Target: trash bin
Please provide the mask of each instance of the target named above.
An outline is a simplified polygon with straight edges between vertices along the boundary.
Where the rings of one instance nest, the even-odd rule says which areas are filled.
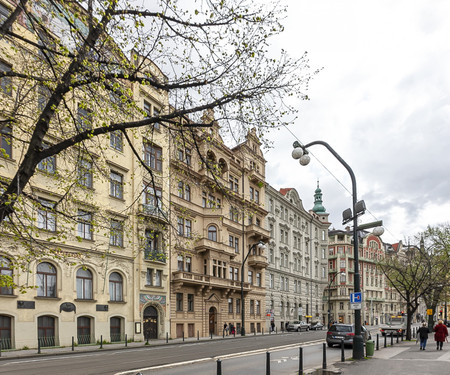
[[[367,341],[366,342],[366,355],[367,357],[372,356],[374,355],[374,351],[375,343],[373,340],[369,340]]]

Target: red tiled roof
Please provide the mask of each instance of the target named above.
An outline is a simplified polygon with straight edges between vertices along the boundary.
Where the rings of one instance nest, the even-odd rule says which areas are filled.
[[[293,189],[291,188],[281,188],[279,192],[284,196],[291,190]]]

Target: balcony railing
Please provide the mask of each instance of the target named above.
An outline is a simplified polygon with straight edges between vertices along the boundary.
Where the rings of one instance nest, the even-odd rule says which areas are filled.
[[[139,207],[139,213],[144,214],[142,215],[150,216],[157,219],[161,221],[168,222],[168,216],[167,212],[160,207],[155,206],[148,204],[140,204]]]
[[[218,288],[229,288],[239,290],[241,285],[240,281],[221,278],[208,275],[182,271],[175,271],[172,275],[173,282],[181,282],[185,284],[194,285],[201,285],[210,286]],[[250,291],[250,285],[248,282],[244,282],[244,291]]]
[[[154,261],[166,263],[167,259],[167,255],[164,252],[152,249],[146,249],[148,248],[144,249],[144,259],[150,261]]]

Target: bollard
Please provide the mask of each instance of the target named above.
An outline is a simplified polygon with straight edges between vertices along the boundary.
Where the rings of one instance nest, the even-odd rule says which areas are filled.
[[[72,351],[74,351],[74,336],[72,336]]]
[[[234,328],[233,332],[233,336],[235,339],[236,335],[236,328]]]
[[[266,375],[270,375],[270,352],[266,352]]]
[[[100,343],[100,349],[102,349],[103,345],[103,341],[102,336],[101,334]]]
[[[262,335],[264,335],[264,328],[262,328]]]
[[[376,339],[376,349],[378,352],[379,348],[379,334],[377,334]]]
[[[223,339],[225,336],[225,330],[223,330]]]
[[[197,332],[197,340],[199,340],[199,329]]]
[[[327,344],[323,343],[323,360],[322,369],[326,369],[327,368],[326,355],[326,345]]]
[[[222,370],[221,361],[219,358],[217,361],[217,375],[222,375]]]
[[[254,336],[256,336],[256,330],[254,330]]]
[[[127,334],[125,334],[125,347],[127,347],[128,342],[127,338]]]
[[[182,340],[184,343],[185,339],[185,335],[183,330],[182,335]]]
[[[345,362],[345,358],[344,345],[344,339],[341,339],[341,362]]]
[[[277,328],[276,326],[275,332],[277,335]]]
[[[41,349],[40,338],[38,338],[38,354],[41,354]]]
[[[147,337],[146,340],[146,344],[144,345],[149,345],[149,337]]]
[[[166,332],[166,343],[168,343],[168,332]]]
[[[210,335],[211,340],[213,338],[213,334],[211,330]]]
[[[390,342],[391,340],[390,345],[393,346],[393,334],[391,331],[390,336],[391,339]]]
[[[303,374],[303,349],[301,346],[299,349],[299,372],[297,372],[301,375]]]
[[[403,343],[403,338],[404,334],[402,333],[404,333],[402,330],[401,336],[401,340]]]
[[[396,340],[397,345],[399,342],[399,335],[397,331]]]
[[[383,335],[384,339],[384,348],[388,347],[387,346],[387,334],[385,333],[384,337]]]

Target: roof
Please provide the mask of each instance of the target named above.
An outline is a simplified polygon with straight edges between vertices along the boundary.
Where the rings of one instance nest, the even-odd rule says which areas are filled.
[[[293,189],[294,188],[281,188],[279,191],[284,197],[289,191]]]

